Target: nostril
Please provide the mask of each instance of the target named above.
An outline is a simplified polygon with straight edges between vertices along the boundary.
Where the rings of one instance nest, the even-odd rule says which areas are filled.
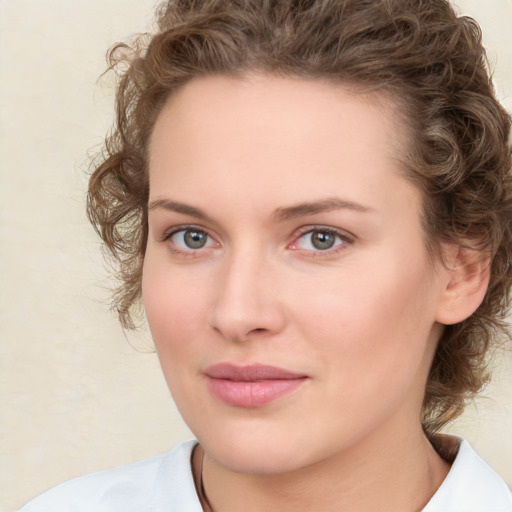
[[[262,333],[266,331],[266,329],[262,328],[257,328],[252,330],[248,333],[250,334],[255,333],[260,333],[260,332]]]

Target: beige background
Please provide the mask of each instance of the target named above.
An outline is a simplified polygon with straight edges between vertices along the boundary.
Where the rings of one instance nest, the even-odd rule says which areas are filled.
[[[172,405],[147,333],[125,336],[107,308],[107,275],[100,254],[98,242],[84,215],[86,149],[99,144],[111,121],[112,85],[110,80],[95,81],[104,69],[104,53],[110,45],[132,33],[151,28],[154,0],[0,0],[0,268],[3,276],[0,291],[0,398],[0,512],[10,511],[47,488],[73,476],[132,461],[166,450],[189,434]],[[481,401],[450,429],[466,436],[478,450],[512,485],[512,356],[501,353],[496,363],[498,367],[495,382],[485,391],[488,398]],[[458,5],[480,21],[495,66],[497,88],[507,107],[512,111],[512,0],[459,0]]]

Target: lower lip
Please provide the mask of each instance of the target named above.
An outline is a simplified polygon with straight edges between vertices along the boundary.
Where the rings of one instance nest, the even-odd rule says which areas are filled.
[[[211,392],[215,397],[228,405],[245,408],[257,408],[269,404],[286,395],[294,391],[304,384],[307,378],[286,379],[282,379],[255,381],[235,381],[208,377],[208,385]]]

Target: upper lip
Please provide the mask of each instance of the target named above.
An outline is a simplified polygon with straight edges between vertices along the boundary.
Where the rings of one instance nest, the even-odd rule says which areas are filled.
[[[287,380],[303,378],[307,377],[307,375],[299,373],[273,366],[260,364],[241,365],[237,365],[230,363],[221,363],[208,367],[204,372],[208,377],[236,381],[245,381],[250,382],[268,380]]]

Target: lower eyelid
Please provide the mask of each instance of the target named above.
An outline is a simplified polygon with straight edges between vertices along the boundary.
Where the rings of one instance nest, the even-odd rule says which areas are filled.
[[[338,250],[343,250],[344,246],[349,245],[354,243],[354,239],[345,233],[332,228],[319,226],[306,229],[295,235],[292,242],[288,247],[292,249],[318,253],[331,254]],[[198,231],[204,233],[208,238],[205,246],[197,249],[181,247],[175,243],[171,243],[174,247],[172,252],[183,253],[191,253],[214,247],[218,247],[221,245],[206,229],[193,225],[187,225],[183,226],[177,226],[166,231],[159,239],[160,242],[170,242],[174,236],[181,232],[192,231]],[[331,234],[339,239],[332,248],[323,249],[305,249],[298,246],[301,238],[307,235],[315,232],[322,232]]]
[[[220,243],[205,229],[201,227],[192,225],[187,225],[183,226],[177,226],[166,231],[166,232],[161,238],[161,242],[165,244],[171,252],[180,256],[192,257],[199,256],[209,249],[213,249],[220,247]],[[182,238],[187,231],[194,231],[204,233],[207,238],[206,244],[202,247],[197,248],[189,247],[184,244],[177,243],[173,238],[177,235],[181,235]]]
[[[294,251],[301,253],[305,257],[310,257],[316,259],[337,257],[342,253],[350,249],[356,241],[356,237],[350,235],[344,231],[337,230],[337,229],[320,226],[306,229],[294,237],[293,242],[288,247]],[[329,248],[323,249],[313,247],[309,248],[300,247],[303,245],[299,243],[300,239],[306,235],[313,232],[322,232],[331,233],[339,238],[335,242],[334,246]],[[313,242],[307,242],[311,245]]]

